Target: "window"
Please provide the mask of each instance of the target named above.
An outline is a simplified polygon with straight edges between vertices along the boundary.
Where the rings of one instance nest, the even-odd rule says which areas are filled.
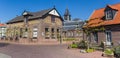
[[[107,12],[106,10],[106,19],[112,19],[113,18],[112,14],[112,10],[108,10]]]
[[[95,43],[98,43],[98,33],[96,32],[93,33]]]
[[[49,28],[45,28],[45,39],[49,39],[49,34],[50,36],[49,32]]]
[[[111,45],[112,39],[112,35],[111,31],[106,31],[106,45]]]
[[[106,10],[105,12],[105,16],[107,20],[109,20],[113,19],[116,13],[116,10]]]
[[[58,34],[59,33],[59,29],[57,29]]]
[[[37,30],[38,32],[38,28],[34,27],[33,30],[33,39],[37,39],[38,34]]]
[[[54,33],[54,28],[51,29],[52,33]]]
[[[59,35],[60,32],[59,31],[61,30],[57,29],[57,38],[60,38],[60,33]]]
[[[110,31],[106,31],[106,41],[108,42],[112,42],[111,37],[111,32]]]
[[[52,39],[55,39],[54,28],[52,28],[51,30],[52,34],[51,32]]]
[[[21,27],[20,29],[20,38],[21,38],[23,33],[23,29]]]
[[[51,22],[54,23],[55,23],[55,16],[51,16]]]
[[[49,29],[47,28],[45,28],[45,32],[49,32]]]

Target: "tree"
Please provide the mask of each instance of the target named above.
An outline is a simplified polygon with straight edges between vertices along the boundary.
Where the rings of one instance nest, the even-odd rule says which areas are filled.
[[[90,45],[91,45],[91,42],[88,40],[92,39],[90,37],[91,33],[95,32],[104,31],[105,31],[105,30],[104,26],[100,25],[102,26],[93,26],[95,27],[91,26],[93,24],[87,24],[90,22],[86,21],[85,20],[86,24],[84,28],[83,27],[83,31],[86,35],[88,44],[88,50]],[[103,23],[102,22],[102,21],[98,23],[99,24]],[[93,19],[92,18],[92,20],[93,20]]]

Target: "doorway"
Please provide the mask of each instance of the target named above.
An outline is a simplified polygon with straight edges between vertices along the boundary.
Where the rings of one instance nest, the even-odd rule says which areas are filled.
[[[112,36],[111,31],[106,31],[106,45],[111,45],[112,41]]]

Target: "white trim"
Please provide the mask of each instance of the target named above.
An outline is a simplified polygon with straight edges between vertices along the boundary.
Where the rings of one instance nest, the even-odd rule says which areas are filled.
[[[114,19],[115,18],[118,12],[117,10],[113,18]]]
[[[110,20],[114,18],[111,17],[113,17],[112,12],[112,10],[107,10],[109,11],[105,11],[106,20]]]
[[[106,39],[106,45],[111,45],[111,42],[109,41],[109,43],[107,39],[108,39],[107,35],[108,36],[107,32],[110,32],[111,34],[111,36],[110,34],[111,39],[110,40],[112,40],[112,35],[112,33],[111,32],[112,31],[105,31]]]
[[[33,37],[37,37],[38,35],[38,28],[33,28]]]
[[[56,16],[60,16],[56,10],[54,9],[50,11],[49,14],[56,15]]]

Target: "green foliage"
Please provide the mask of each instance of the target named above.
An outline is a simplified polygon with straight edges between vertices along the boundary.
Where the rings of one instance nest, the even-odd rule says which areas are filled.
[[[78,44],[78,48],[87,49],[88,46],[87,41],[83,40],[79,42],[81,43]]]
[[[103,52],[107,55],[113,55],[114,54],[112,49],[107,49]]]
[[[114,47],[116,48],[114,50],[116,54],[120,54],[120,46],[116,46],[118,47]]]
[[[100,46],[102,48],[104,48],[104,42],[102,40]]]
[[[65,38],[67,39],[63,39],[63,41],[72,41],[76,39],[74,38]]]
[[[91,27],[87,26],[86,29],[85,27],[83,31],[87,34],[85,35],[89,36],[91,32],[93,32],[104,31],[106,29],[103,27],[98,28],[96,27]]]
[[[78,48],[78,45],[76,44],[71,44],[70,47],[73,48]]]
[[[87,51],[87,53],[95,52],[94,51],[94,49],[92,48],[90,49],[85,50]]]

